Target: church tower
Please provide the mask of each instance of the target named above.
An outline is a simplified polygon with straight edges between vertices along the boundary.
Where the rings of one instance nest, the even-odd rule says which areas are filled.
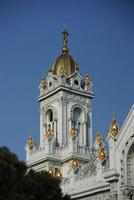
[[[26,157],[27,165],[37,171],[46,170],[50,173],[56,176],[63,177],[67,177],[77,173],[82,165],[86,163],[90,160],[92,155],[91,151],[92,147],[92,100],[94,96],[92,90],[92,82],[89,75],[87,73],[83,78],[80,72],[78,65],[70,54],[68,46],[68,32],[66,27],[63,32],[63,43],[61,55],[55,60],[52,66],[49,70],[48,75],[40,81],[39,89],[40,93],[38,100],[40,104],[40,143],[39,147],[37,147],[31,136],[26,145]]]

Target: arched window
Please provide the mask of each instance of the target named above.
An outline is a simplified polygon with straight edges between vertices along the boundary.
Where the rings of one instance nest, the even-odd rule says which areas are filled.
[[[82,113],[80,108],[75,108],[73,111],[73,124],[74,128],[78,130],[80,126],[81,122],[81,113]]]
[[[82,128],[82,111],[79,107],[75,107],[77,108],[74,108],[73,113],[73,119],[72,124],[73,128],[75,128],[77,132],[78,136],[78,142],[79,146],[82,146],[83,141]]]
[[[47,121],[48,122],[52,122],[53,120],[53,112],[50,108],[49,111],[48,109],[46,113]]]
[[[47,130],[49,126],[50,128],[51,126],[52,131],[53,129],[53,113],[52,109],[48,109],[46,113],[45,118],[47,126]]]
[[[130,185],[134,185],[134,143],[133,143],[130,148],[128,152],[127,159],[127,184]]]

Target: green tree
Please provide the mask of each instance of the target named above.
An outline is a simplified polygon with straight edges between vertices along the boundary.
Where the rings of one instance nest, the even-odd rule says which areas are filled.
[[[18,159],[16,155],[12,153],[9,149],[5,147],[1,147],[0,150],[0,200],[70,200],[70,197],[67,195],[63,195],[60,186],[60,180],[53,177],[46,172],[36,172],[32,170],[28,171],[26,164]]]

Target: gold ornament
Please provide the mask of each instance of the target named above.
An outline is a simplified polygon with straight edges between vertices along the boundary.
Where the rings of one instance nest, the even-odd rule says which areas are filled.
[[[28,146],[32,146],[34,143],[32,136],[30,136],[27,142]]]
[[[117,123],[115,118],[113,118],[108,131],[108,134],[112,134],[115,138],[116,137],[119,131],[119,127]]]
[[[53,171],[52,167],[50,167],[48,172],[52,177],[53,175]]]
[[[73,137],[77,135],[77,130],[76,132],[75,128],[72,128],[69,134]]]
[[[54,136],[53,132],[54,131],[49,128],[45,134],[46,137],[49,138],[53,137]]]
[[[103,140],[101,133],[98,133],[96,139],[96,141],[99,145]]]
[[[106,157],[106,153],[105,152],[104,147],[100,147],[98,153],[98,159],[99,157],[100,161],[104,161]]]
[[[79,165],[79,164],[76,158],[72,160],[71,166],[73,170],[77,169]]]
[[[58,169],[55,175],[57,178],[61,179],[62,177],[62,175],[59,169]]]
[[[41,87],[45,88],[47,85],[47,83],[45,79],[42,79],[40,82]]]
[[[89,85],[91,81],[91,79],[88,73],[87,75],[86,73],[85,80],[86,85]]]

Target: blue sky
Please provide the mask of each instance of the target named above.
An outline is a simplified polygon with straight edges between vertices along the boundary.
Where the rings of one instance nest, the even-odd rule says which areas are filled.
[[[120,125],[122,124],[134,101],[134,27],[133,23],[134,19],[134,1],[130,0],[123,1],[105,0],[71,0],[65,1],[57,0],[53,1],[29,0],[0,0],[0,89],[1,95],[0,102],[0,145],[6,145],[19,156],[20,159],[25,159],[25,154],[24,147],[29,134],[29,129],[32,129],[32,134],[36,141],[39,142],[39,104],[36,99],[39,94],[38,86],[43,74],[47,75],[48,68],[53,62],[57,56],[61,53],[62,41],[62,37],[61,33],[66,23],[69,31],[69,43],[70,53],[78,63],[83,76],[88,72],[90,74],[94,84],[93,89],[95,96],[93,103],[93,133],[96,134],[98,127],[105,137],[110,122],[112,117],[113,110]]]

